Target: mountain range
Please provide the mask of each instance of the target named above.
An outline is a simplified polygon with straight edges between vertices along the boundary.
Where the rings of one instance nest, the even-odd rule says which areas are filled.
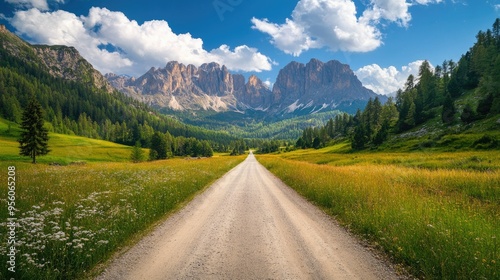
[[[280,133],[295,132],[286,137],[292,137],[306,126],[317,120],[323,121],[333,116],[339,111],[355,113],[358,108],[364,108],[369,99],[377,97],[384,103],[386,96],[379,96],[362,85],[348,65],[334,60],[324,63],[314,58],[306,64],[292,62],[281,69],[272,89],[253,74],[247,77],[237,73],[231,73],[226,66],[215,63],[207,63],[199,66],[187,65],[174,61],[168,62],[164,68],[152,68],[141,76],[136,78],[112,74],[102,75],[72,47],[62,46],[31,45],[10,32],[5,26],[0,26],[0,47],[9,55],[53,77],[77,83],[97,92],[106,92],[114,97],[116,90],[190,124],[217,130],[227,130],[228,126],[245,127],[255,122],[273,123],[277,121],[300,118],[285,125],[280,124]],[[70,106],[63,110],[63,116],[72,112],[90,112],[86,109],[93,101],[89,100],[78,106],[76,111]],[[103,114],[96,112],[92,119],[99,121]],[[267,137],[276,137],[272,132],[266,132]],[[58,108],[51,108],[56,112]],[[78,114],[73,117],[78,119]]]
[[[272,89],[268,88],[257,76],[251,75],[246,82],[244,75],[230,73],[226,66],[215,63],[202,64],[199,68],[193,65],[186,65],[174,61],[170,62],[163,68],[152,68],[143,75],[137,78],[110,74],[105,74],[107,78],[115,88],[139,100],[155,107],[169,109],[175,111],[195,111],[200,110],[220,112],[233,111],[237,112],[254,111],[264,112],[268,115],[290,116],[310,114],[324,111],[337,110],[355,112],[358,108],[362,109],[368,100],[378,96],[383,102],[385,98],[364,87],[354,74],[350,67],[335,60],[324,63],[316,59],[313,59],[306,64],[292,62],[281,69]]]

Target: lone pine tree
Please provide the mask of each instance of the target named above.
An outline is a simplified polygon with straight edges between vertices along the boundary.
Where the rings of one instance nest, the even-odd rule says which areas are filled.
[[[20,144],[20,155],[24,156],[28,156],[32,158],[32,163],[36,163],[36,156],[46,155],[50,151],[48,148],[48,130],[44,126],[43,110],[41,106],[33,96],[29,102],[22,115],[22,119],[21,128],[22,130],[20,139],[18,141]]]

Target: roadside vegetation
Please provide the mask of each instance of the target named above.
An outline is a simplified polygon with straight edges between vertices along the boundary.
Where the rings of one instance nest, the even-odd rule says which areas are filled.
[[[391,146],[388,142],[397,148],[402,139],[412,135],[427,136],[421,147],[447,146],[451,148],[458,147],[453,141],[445,141],[448,135],[485,132],[483,142],[475,143],[474,148],[485,149],[500,149],[500,143],[498,139],[500,124],[500,19],[496,19],[491,30],[479,31],[476,37],[477,41],[460,59],[457,63],[451,60],[446,60],[440,65],[433,67],[426,61],[420,66],[418,76],[410,75],[403,89],[398,90],[395,98],[391,98],[383,105],[378,98],[369,100],[363,111],[358,110],[356,115],[340,114],[328,121],[325,125],[306,128],[296,142],[297,148],[318,148],[327,146],[336,141],[344,139],[350,139],[352,150],[374,149]]]
[[[50,134],[49,144],[52,151],[49,155],[39,158],[37,165],[31,164],[28,158],[19,156],[19,150],[16,136],[19,128],[15,126],[8,127],[8,122],[1,120],[0,125],[0,171],[0,181],[7,182],[8,166],[16,166],[15,210],[18,226],[16,230],[16,274],[9,274],[6,264],[0,268],[0,279],[8,279],[12,276],[18,279],[75,279],[94,276],[114,252],[132,243],[146,233],[152,226],[189,201],[211,183],[242,161],[244,157],[233,157],[217,154],[213,157],[193,160],[181,158],[138,163],[132,163],[130,158],[132,147],[83,137],[55,134]],[[5,207],[0,213],[0,236],[7,236],[7,199],[6,195],[0,199]],[[7,242],[0,242],[0,262],[7,264]]]
[[[278,155],[259,155],[258,160],[288,185],[333,216],[343,225],[389,255],[397,263],[407,268],[414,276],[425,279],[498,279],[500,275],[500,249],[499,245],[500,219],[500,151],[470,151],[453,153],[443,152],[403,152],[395,153],[363,152],[351,153],[349,142],[318,150],[302,150]]]

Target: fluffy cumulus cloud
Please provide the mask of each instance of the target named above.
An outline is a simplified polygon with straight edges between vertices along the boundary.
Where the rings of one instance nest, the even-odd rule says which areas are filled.
[[[374,50],[382,44],[382,35],[378,26],[385,22],[393,22],[406,27],[412,18],[408,10],[411,5],[437,3],[443,0],[416,0],[408,2],[407,0],[371,0],[367,3],[366,8],[359,18],[354,0],[300,0],[293,11],[291,17],[286,19],[282,24],[271,22],[267,19],[252,18],[252,28],[267,34],[271,37],[271,43],[284,52],[298,57],[302,52],[312,48],[327,48],[333,51],[366,52]]]
[[[421,64],[425,61],[421,60],[417,60],[408,64],[408,65],[402,67],[398,70],[395,66],[391,66],[383,68],[376,64],[368,65],[356,70],[355,73],[364,86],[379,94],[386,95],[392,95],[399,89],[403,89],[409,75],[411,74],[417,77]]]
[[[233,50],[225,44],[211,51],[204,50],[202,39],[192,37],[190,33],[182,34],[177,34],[171,29],[166,21],[160,20],[149,21],[139,24],[122,13],[94,7],[90,9],[88,16],[80,16],[61,10],[53,12],[42,12],[35,8],[24,11],[17,11],[10,21],[18,32],[31,38],[33,42],[44,44],[57,44],[73,46],[100,71],[104,73],[111,72],[136,76],[141,74],[152,66],[163,66],[169,61],[175,60],[187,64],[193,64],[198,66],[204,63],[213,61],[226,65],[229,69],[237,71],[257,71],[270,70],[272,66],[271,59],[252,48],[245,45],[238,46]]]
[[[387,20],[391,22],[395,22],[403,26],[407,26],[411,18],[411,14],[409,14],[408,9],[411,3],[407,3],[406,0],[370,0],[371,7],[364,11],[362,19],[364,21],[370,21],[375,24],[378,24],[382,19]]]

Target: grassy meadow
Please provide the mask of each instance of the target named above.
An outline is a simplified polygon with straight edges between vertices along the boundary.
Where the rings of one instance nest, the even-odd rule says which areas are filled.
[[[94,276],[113,253],[137,240],[155,224],[186,203],[209,185],[243,160],[245,156],[237,157],[218,155],[211,158],[193,160],[175,159],[134,164],[130,162],[131,147],[80,137],[54,134],[50,134],[50,154],[39,158],[39,164],[33,165],[28,157],[19,157],[15,133],[11,127],[11,136],[6,131],[5,122],[0,122],[0,181],[7,182],[8,166],[16,166],[15,213],[17,227],[15,232],[16,242],[16,273],[9,273],[7,263],[8,245],[4,237],[9,233],[7,229],[7,192],[1,197],[0,226],[0,235],[4,241],[0,243],[0,262],[4,264],[0,269],[0,279],[76,279]],[[56,162],[60,165],[48,165]]]
[[[260,162],[292,188],[336,218],[339,222],[389,255],[393,261],[407,268],[416,277],[424,279],[500,279],[500,183],[500,151],[442,153],[432,152],[393,153],[369,152],[347,153],[345,143],[319,150],[303,150],[277,155],[257,156]]]

